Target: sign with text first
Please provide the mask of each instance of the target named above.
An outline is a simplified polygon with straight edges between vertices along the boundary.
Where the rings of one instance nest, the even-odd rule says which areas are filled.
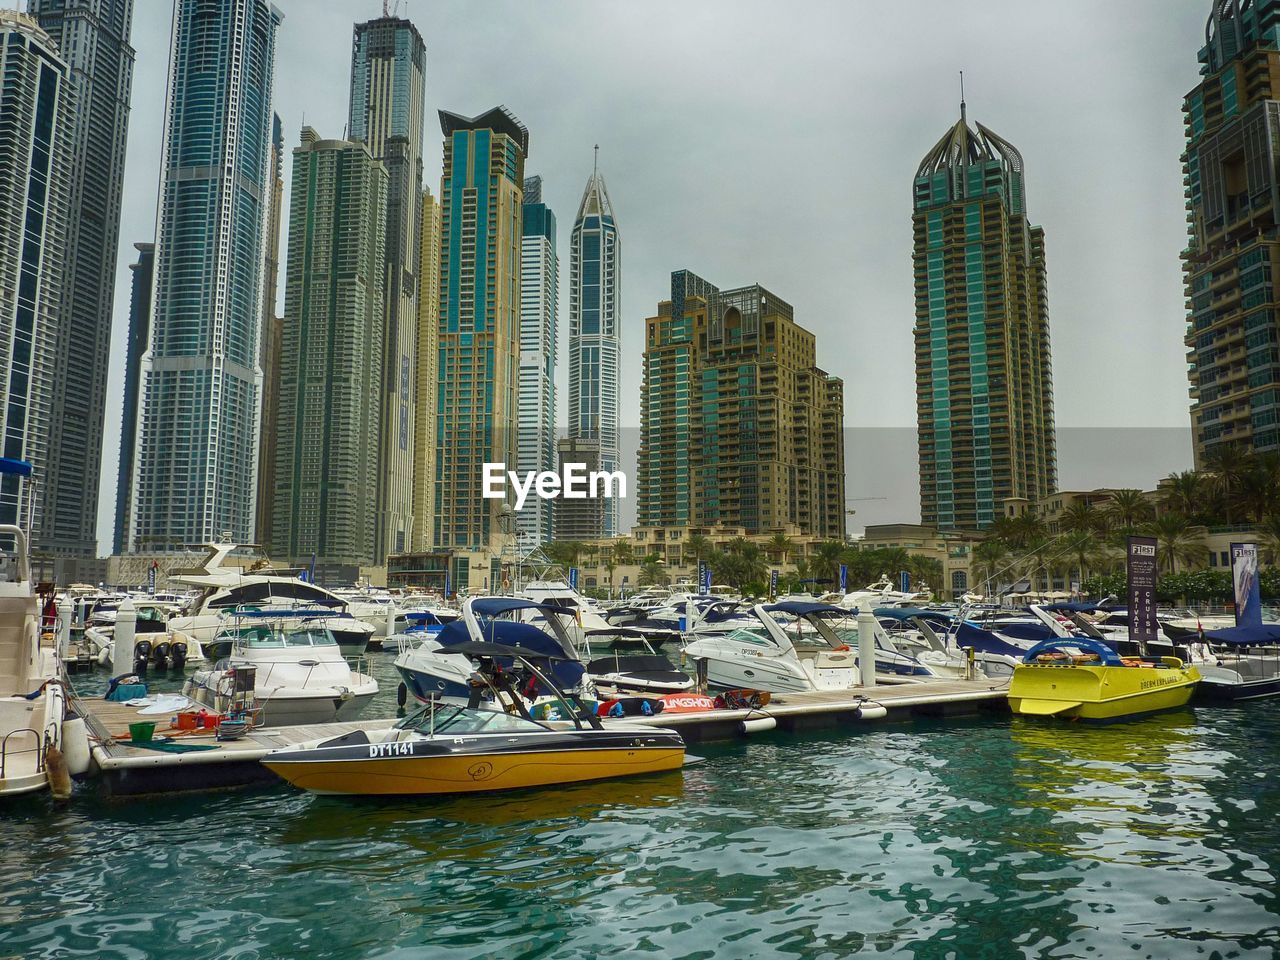
[[[1126,562],[1127,584],[1127,601],[1130,623],[1130,639],[1142,644],[1153,642],[1161,635],[1156,615],[1157,543],[1155,538],[1132,536],[1127,539]]]

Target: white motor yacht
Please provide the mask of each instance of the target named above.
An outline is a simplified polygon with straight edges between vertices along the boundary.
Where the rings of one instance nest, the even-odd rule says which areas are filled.
[[[221,714],[236,712],[239,698],[251,699],[256,703],[254,725],[269,726],[321,723],[352,719],[358,715],[378,691],[377,681],[367,674],[353,670],[340,651],[330,631],[319,625],[320,621],[256,617],[231,620],[211,646],[228,645],[228,653],[213,668],[196,671],[185,683],[183,693],[206,708]]]

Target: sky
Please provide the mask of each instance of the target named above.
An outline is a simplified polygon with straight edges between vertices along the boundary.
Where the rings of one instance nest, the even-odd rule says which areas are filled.
[[[844,380],[851,530],[870,522],[917,521],[911,189],[918,161],[959,117],[959,71],[964,70],[968,114],[1014,144],[1024,156],[1029,217],[1046,231],[1053,366],[1063,489],[1154,484],[1159,477],[1191,465],[1180,252],[1187,241],[1181,169],[1183,95],[1195,85],[1210,0],[968,0],[918,0],[914,3],[732,0],[573,1],[400,0],[397,11],[417,24],[427,46],[425,182],[438,193],[442,139],[436,109],[473,115],[503,103],[531,130],[526,174],[543,176],[544,198],[558,216],[562,277],[568,278],[568,236],[596,145],[622,238],[622,421],[625,464],[634,469],[644,321],[669,294],[670,271],[686,267],[723,288],[759,283],[795,306],[795,320],[816,334],[819,366]],[[153,240],[172,7],[168,0],[136,0],[132,44],[136,50],[104,445],[99,537],[108,553],[113,521],[133,243]],[[278,34],[274,95],[290,151],[304,122],[325,137],[341,137],[347,120],[352,24],[381,14],[380,0],[276,0],[285,17]],[[564,411],[568,291],[562,282],[559,405]],[[290,165],[286,157],[286,226]]]

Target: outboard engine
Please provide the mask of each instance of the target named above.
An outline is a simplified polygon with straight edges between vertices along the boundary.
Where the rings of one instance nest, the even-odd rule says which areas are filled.
[[[170,651],[170,643],[167,641],[160,641],[154,645],[151,654],[151,659],[156,669],[163,670],[167,668]]]
[[[177,671],[181,671],[185,668],[188,652],[187,644],[183,641],[179,640],[175,640],[170,645],[170,661],[172,669]]]
[[[140,640],[135,643],[134,650],[134,673],[141,677],[145,677],[147,671],[147,667],[150,660],[152,647],[151,642],[147,640]]]

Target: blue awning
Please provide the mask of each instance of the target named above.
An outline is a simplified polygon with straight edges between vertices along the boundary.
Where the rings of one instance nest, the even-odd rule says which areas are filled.
[[[517,610],[528,609],[557,613],[566,613],[571,612],[562,607],[551,604],[543,604],[522,598],[508,597],[478,597],[471,602],[471,609],[477,616],[488,617],[494,617]]]
[[[1205,631],[1204,635],[1210,642],[1221,643],[1237,646],[1245,646],[1280,643],[1280,625],[1274,624],[1264,624],[1252,626],[1239,626],[1210,631]]]
[[[820,613],[832,613],[847,616],[857,615],[855,611],[817,602],[807,601],[783,601],[764,606],[764,610],[769,613],[779,612],[797,616],[805,616]]]
[[[0,474],[11,474],[25,477],[30,475],[32,471],[32,466],[29,462],[14,458],[0,457]]]

